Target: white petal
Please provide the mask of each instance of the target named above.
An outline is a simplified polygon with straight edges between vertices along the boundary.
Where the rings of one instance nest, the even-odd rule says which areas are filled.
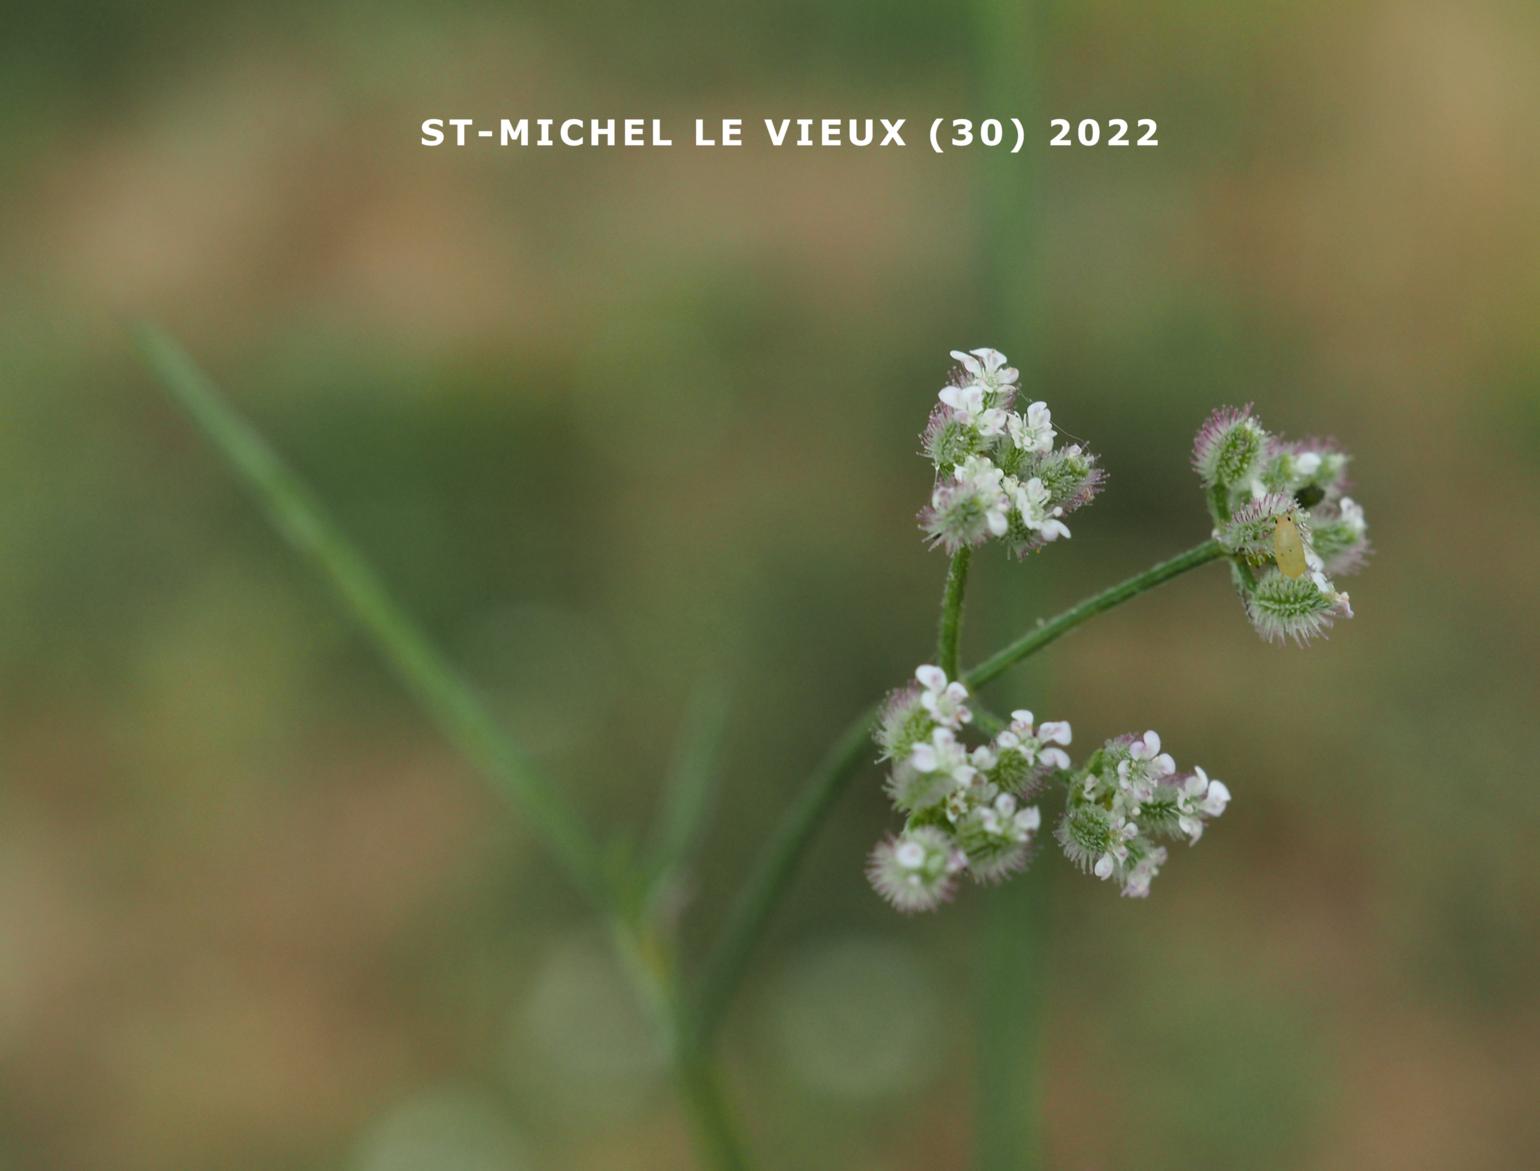
[[[1104,880],[1110,877],[1116,865],[1110,853],[1104,853],[1095,864],[1094,873],[1098,878]]]
[[[1216,780],[1211,782],[1207,795],[1202,804],[1203,810],[1212,816],[1216,816],[1222,813],[1228,805],[1230,798],[1230,792],[1223,782]]]
[[[947,687],[947,677],[942,669],[933,665],[922,665],[915,670],[915,678],[926,688],[933,691],[940,691]]]
[[[1039,730],[1038,735],[1044,742],[1062,745],[1068,745],[1072,743],[1072,732],[1071,725],[1066,721],[1045,721]]]
[[[1039,755],[1040,764],[1067,770],[1071,767],[1070,757],[1060,748],[1049,748],[1042,751]]]

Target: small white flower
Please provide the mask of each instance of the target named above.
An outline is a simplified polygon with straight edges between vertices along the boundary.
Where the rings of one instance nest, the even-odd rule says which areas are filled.
[[[989,808],[1000,791],[970,767],[966,779],[957,778],[954,790],[946,799],[945,812],[949,821],[956,825],[979,809]]]
[[[1231,797],[1228,787],[1221,781],[1216,778],[1208,782],[1207,792],[1199,807],[1204,814],[1211,817],[1221,815],[1227,807]],[[1201,768],[1197,772],[1203,774]]]
[[[1028,529],[1038,533],[1047,541],[1070,537],[1070,529],[1058,518],[1062,513],[1062,508],[1050,507],[1050,493],[1039,478],[1033,477],[1017,485],[1014,495],[1014,503],[1023,523]]]
[[[1341,518],[1355,537],[1363,537],[1367,527],[1364,511],[1360,505],[1351,498],[1344,496],[1340,502],[1340,508]]]
[[[1000,492],[1004,490],[1005,473],[986,456],[975,455],[968,458],[955,469],[954,476],[959,483],[968,485],[981,494]]]
[[[1068,770],[1072,763],[1069,755],[1060,748],[1051,747],[1042,749],[1038,752],[1038,762],[1042,765],[1064,770]]]
[[[1010,794],[998,794],[992,803],[981,808],[979,815],[979,826],[989,835],[1017,843],[1026,843],[1041,825],[1041,813],[1037,805],[1018,809],[1016,798]]]
[[[911,753],[909,763],[918,771],[924,773],[940,773],[950,776],[960,785],[965,786],[971,782],[975,774],[974,768],[970,765],[966,747],[958,741],[950,729],[944,727],[933,730],[930,741],[916,744]]]
[[[1006,422],[1013,443],[1019,450],[1044,454],[1052,450],[1055,434],[1051,421],[1051,412],[1044,402],[1033,402],[1023,414],[1011,413]]]
[[[1153,847],[1127,872],[1121,894],[1126,897],[1143,898],[1148,896],[1151,882],[1166,860],[1167,852],[1163,847]]]
[[[1072,742],[1072,729],[1070,723],[1066,721],[1045,721],[1038,731],[1038,737],[1045,743],[1069,746]]]
[[[1034,730],[1034,713],[1027,709],[1012,710],[1010,725],[996,736],[995,745],[999,752],[1014,750],[1020,752],[1030,765],[1048,766],[1068,770],[1071,766],[1070,756],[1058,747],[1044,747],[1048,745],[1066,745],[1072,742],[1071,725],[1065,721],[1045,721],[1041,728]]]
[[[996,438],[1005,432],[1008,422],[1008,412],[999,408],[988,408],[978,414],[976,422],[976,428],[980,436],[987,438]]]
[[[1187,836],[1190,844],[1194,844],[1203,836],[1204,818],[1218,816],[1223,813],[1230,799],[1230,792],[1221,780],[1210,779],[1200,766],[1181,783],[1175,801],[1179,827]]]
[[[953,410],[964,425],[972,426],[985,410],[985,388],[977,384],[971,384],[964,386],[945,386],[938,394],[939,401]]]
[[[1175,762],[1169,754],[1161,752],[1161,741],[1159,735],[1153,730],[1147,730],[1143,737],[1130,747],[1130,756],[1135,760],[1149,762],[1152,771],[1161,777],[1175,773]]]
[[[894,861],[902,868],[908,870],[916,870],[923,866],[926,856],[925,848],[919,842],[912,840],[904,840],[897,845],[894,851]]]
[[[1117,763],[1118,789],[1115,802],[1133,816],[1137,816],[1142,805],[1150,801],[1160,780],[1175,773],[1175,762],[1169,754],[1161,752],[1161,742],[1157,733],[1150,730],[1128,747],[1128,756]]]
[[[923,665],[914,672],[923,689],[920,698],[921,707],[938,723],[945,727],[955,729],[972,720],[971,710],[966,706],[969,695],[967,688],[959,681],[949,682],[946,675],[939,667],[932,665]]]
[[[957,467],[954,473],[955,480],[975,496],[984,512],[989,531],[995,536],[1003,536],[1007,531],[1011,501],[1006,489],[1007,477],[999,467],[984,456],[972,456]]]
[[[1320,453],[1307,451],[1296,454],[1293,458],[1293,471],[1298,475],[1306,477],[1314,476],[1320,469],[1323,461]]]
[[[999,351],[989,348],[980,348],[969,352],[951,351],[952,358],[960,364],[972,383],[980,386],[992,393],[1013,392],[1020,373],[1007,364],[1007,358]]]
[[[1098,859],[1092,871],[1100,879],[1106,880],[1127,861],[1129,855],[1128,842],[1139,835],[1140,830],[1136,823],[1114,812],[1109,828],[1111,833],[1111,841],[1106,852]]]

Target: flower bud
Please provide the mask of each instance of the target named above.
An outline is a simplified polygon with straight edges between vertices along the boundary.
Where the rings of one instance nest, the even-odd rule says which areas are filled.
[[[919,685],[913,684],[890,693],[884,703],[878,719],[874,738],[881,752],[879,759],[906,760],[916,743],[928,738],[935,724],[932,716],[922,705],[922,691]]]
[[[1214,411],[1200,429],[1194,443],[1192,463],[1205,488],[1231,488],[1248,483],[1259,465],[1267,445],[1267,434],[1252,415],[1250,404],[1242,408],[1223,407]]]
[[[1275,568],[1265,572],[1249,590],[1245,598],[1246,612],[1253,626],[1266,641],[1280,643],[1292,638],[1298,646],[1326,633],[1338,617],[1353,617],[1347,595],[1336,591],[1321,572],[1290,579]]]
[[[869,857],[867,875],[873,887],[897,909],[906,913],[931,910],[951,898],[956,886],[956,876],[966,864],[966,856],[945,833],[935,827],[921,826],[879,842]]]

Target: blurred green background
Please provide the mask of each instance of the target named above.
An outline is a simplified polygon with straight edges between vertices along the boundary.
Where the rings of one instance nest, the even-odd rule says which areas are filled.
[[[856,709],[928,657],[943,568],[912,525],[929,483],[915,438],[954,347],[1002,347],[1063,426],[1102,453],[1112,482],[1068,544],[1020,566],[985,557],[975,575],[964,659],[976,659],[1025,622],[1208,535],[1187,443],[1211,405],[1253,400],[1270,427],[1345,442],[1378,555],[1350,585],[1358,617],[1306,652],[1262,645],[1215,567],[1100,619],[994,694],[1073,721],[1079,745],[1145,726],[1231,784],[1235,804],[1198,851],[1176,853],[1147,904],[1129,903],[1047,853],[1022,882],[1042,909],[1043,1145],[1052,1168],[1512,1168],[1539,1164],[1534,763],[1540,417],[1540,10],[1528,3],[1089,4],[993,14],[921,4],[630,5],[23,3],[8,7],[0,63],[0,701],[0,1168],[672,1169],[690,1157],[667,1081],[598,930],[528,835],[450,751],[143,370],[123,326],[144,317],[171,328],[313,484],[405,601],[483,687],[511,726],[606,830],[643,833],[691,690],[715,672],[732,692],[724,783],[689,913],[686,946],[697,957],[758,846],[821,749]],[[939,916],[903,921],[866,888],[863,853],[893,822],[873,769],[843,799],[761,950],[723,1041],[731,1091],[766,1162],[782,1167],[961,1167],[969,1152],[982,922],[993,898],[972,890]],[[426,151],[415,144],[423,117],[514,114],[710,116],[977,114],[992,91],[1041,116],[1159,118],[1158,150],[1037,150],[1012,162],[908,150]]]

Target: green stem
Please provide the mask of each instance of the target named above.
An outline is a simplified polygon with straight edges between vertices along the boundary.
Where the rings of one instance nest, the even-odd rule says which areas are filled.
[[[962,611],[971,558],[971,548],[964,546],[952,556],[946,581],[941,608],[937,656],[938,665],[950,680],[957,678],[959,672],[958,659]]]
[[[1223,549],[1211,539],[1084,600],[1056,616],[1039,624],[966,673],[963,677],[970,689],[980,687],[996,678],[1008,669],[1093,617],[1107,611],[1184,573],[1225,556]]]
[[[676,1092],[703,1166],[722,1171],[743,1171],[751,1164],[720,1088],[719,1077],[710,1052],[692,1045],[681,1027],[686,1019],[672,948],[648,923],[610,918],[611,937],[622,962],[652,1020],[659,1046],[668,1054],[673,1073]]]
[[[698,1051],[684,1055],[675,1065],[676,1083],[680,1099],[686,1109],[693,1127],[695,1141],[705,1163],[721,1171],[742,1171],[750,1165],[722,1091],[718,1074],[707,1053]]]
[[[447,738],[529,819],[572,881],[604,910],[611,905],[609,886],[596,841],[558,791],[504,733],[468,683],[461,678],[425,633],[400,609],[364,558],[333,524],[311,492],[251,426],[224,403],[216,388],[173,339],[145,326],[137,332],[142,352],[166,389],[229,462],[290,544],[314,565],[383,654],[396,676],[429,712]]]
[[[708,1044],[746,970],[754,947],[823,818],[867,756],[867,740],[878,710],[873,706],[851,722],[821,760],[761,854],[753,872],[734,903],[725,926],[708,958],[698,991],[696,1015],[687,1028],[692,1045]],[[1224,556],[1216,542],[1208,541],[1090,598],[1028,632],[963,676],[970,687],[979,686],[1090,618],[1201,565]]]
[[[706,1046],[745,973],[753,950],[817,828],[858,767],[871,758],[870,734],[877,712],[875,704],[853,720],[826,752],[758,858],[754,871],[736,898],[723,929],[707,960],[698,988],[695,1015],[685,1028],[690,1046]]]
[[[1026,874],[994,890],[983,892],[975,1001],[976,1093],[972,1171],[1021,1171],[1042,1166],[1042,1126],[1040,1097],[1044,994],[1051,886],[1058,880],[1059,867],[1038,865]]]

